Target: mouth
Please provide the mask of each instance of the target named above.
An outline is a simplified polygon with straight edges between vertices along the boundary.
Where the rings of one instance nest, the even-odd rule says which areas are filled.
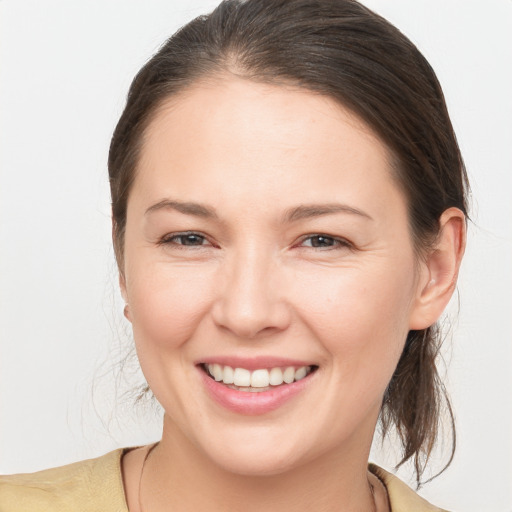
[[[199,366],[209,378],[230,389],[241,392],[254,393],[268,392],[276,389],[286,387],[296,382],[303,380],[318,369],[317,365],[297,366],[291,366],[264,368],[250,370],[242,367],[235,367],[214,363],[201,363]]]

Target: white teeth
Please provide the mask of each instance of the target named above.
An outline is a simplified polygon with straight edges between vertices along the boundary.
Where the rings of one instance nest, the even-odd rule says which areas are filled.
[[[270,370],[269,377],[269,384],[275,386],[280,385],[284,382],[283,379],[283,373],[281,369],[282,368],[273,368]]]
[[[223,381],[226,384],[233,384],[234,382],[234,371],[232,367],[228,366],[224,366]]]
[[[295,378],[295,368],[293,367],[287,367],[283,373],[283,378],[284,382],[288,384],[293,382]]]
[[[295,376],[294,374],[295,381],[298,381],[304,378],[307,374],[307,367],[301,367],[295,371]]]
[[[222,367],[218,364],[214,364],[213,367],[213,374],[214,378],[216,381],[220,381],[223,380],[223,371]]]
[[[222,381],[224,384],[237,386],[245,391],[249,391],[265,390],[262,388],[269,388],[269,386],[278,386],[284,383],[289,384],[304,378],[311,372],[312,366],[303,366],[296,369],[291,366],[284,369],[277,367],[269,369],[259,369],[252,371],[242,368],[233,368],[229,366],[223,366],[216,363],[206,365],[209,374],[218,382]]]
[[[249,370],[241,368],[236,368],[234,371],[234,377],[233,382],[236,386],[247,387],[251,385],[251,373]]]
[[[269,374],[268,370],[264,369],[259,369],[252,372],[251,377],[251,387],[261,388],[269,386]]]

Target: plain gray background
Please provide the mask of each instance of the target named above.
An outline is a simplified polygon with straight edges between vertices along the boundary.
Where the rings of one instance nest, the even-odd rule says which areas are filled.
[[[109,140],[134,73],[168,36],[189,19],[213,8],[215,1],[101,0],[78,1],[0,0],[0,473],[36,470],[102,454],[117,447],[148,442],[159,437],[158,415],[135,407],[124,394],[139,378],[129,370],[120,376],[113,369],[129,348],[110,240],[110,218],[106,163]],[[450,308],[453,327],[443,352],[448,366],[447,385],[453,399],[458,425],[458,451],[452,467],[421,491],[428,499],[445,508],[470,512],[512,510],[511,488],[512,428],[512,346],[511,341],[512,285],[512,0],[367,0],[363,3],[383,14],[414,41],[433,65],[443,86],[471,180],[474,198],[468,248],[456,297]],[[394,461],[391,449],[374,449],[375,460],[389,468]],[[399,474],[407,480],[408,467]]]

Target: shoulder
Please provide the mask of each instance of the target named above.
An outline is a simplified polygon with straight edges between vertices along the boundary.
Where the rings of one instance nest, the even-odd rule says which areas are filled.
[[[105,512],[127,512],[123,486],[120,462],[124,450],[120,449],[109,453],[101,457],[29,474],[23,474],[0,476],[0,512],[62,512],[67,511],[81,512],[101,510]]]
[[[408,512],[412,511],[419,512],[448,512],[431,504],[415,492],[407,485],[397,477],[385,470],[374,464],[369,464],[369,470],[383,482],[387,490],[392,512]]]

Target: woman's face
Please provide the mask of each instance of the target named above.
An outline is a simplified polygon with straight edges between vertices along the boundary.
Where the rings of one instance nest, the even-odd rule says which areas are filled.
[[[302,90],[259,84],[233,77],[196,85],[163,106],[147,130],[138,172],[128,203],[123,286],[140,362],[149,385],[166,412],[166,427],[209,459],[228,470],[248,474],[273,474],[321,457],[367,455],[384,392],[396,366],[409,329],[413,328],[417,296],[427,280],[422,264],[417,261],[409,231],[406,202],[392,175],[389,151],[364,123],[329,98]]]

